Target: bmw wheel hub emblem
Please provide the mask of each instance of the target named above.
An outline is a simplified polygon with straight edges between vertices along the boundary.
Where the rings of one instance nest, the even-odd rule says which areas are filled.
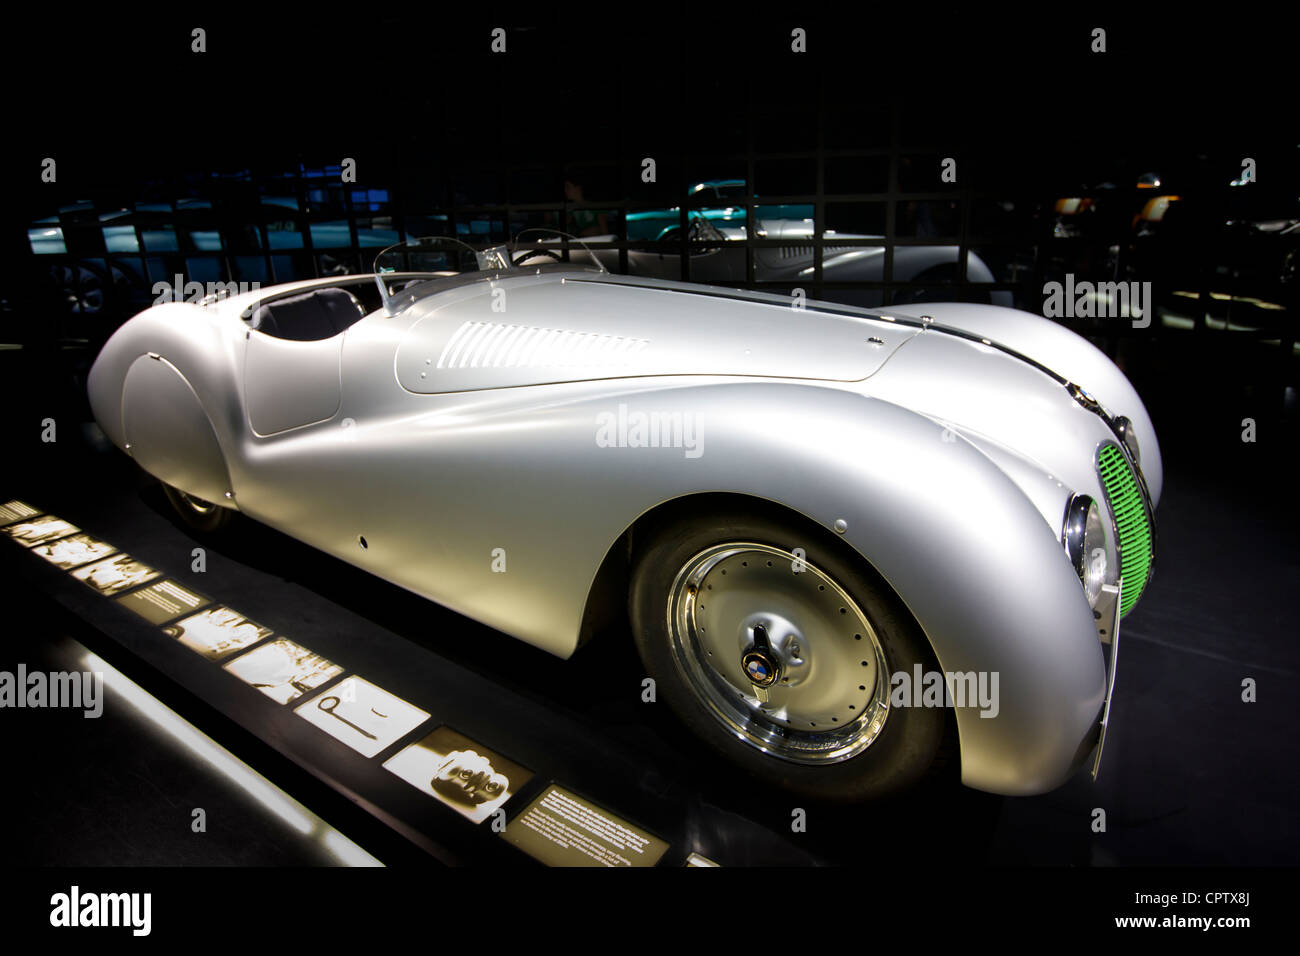
[[[742,659],[742,666],[748,679],[756,686],[763,687],[771,686],[777,679],[777,665],[767,654],[759,650],[749,650]]]

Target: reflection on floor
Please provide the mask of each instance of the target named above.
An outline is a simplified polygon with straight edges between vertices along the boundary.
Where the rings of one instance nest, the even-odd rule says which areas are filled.
[[[7,819],[21,822],[9,839],[9,863],[25,865],[381,865],[378,860],[97,655],[73,639],[30,624],[12,631],[0,652],[0,670],[15,673],[21,663],[27,672],[103,674],[99,716],[88,717],[79,709],[15,709],[7,713],[6,755],[11,767],[24,768],[19,785],[6,789]],[[9,592],[5,605],[13,607],[22,597]]]

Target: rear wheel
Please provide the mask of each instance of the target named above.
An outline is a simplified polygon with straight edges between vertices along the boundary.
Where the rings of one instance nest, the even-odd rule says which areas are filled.
[[[838,540],[809,542],[809,534],[777,520],[738,515],[701,517],[664,528],[641,550],[632,575],[631,610],[634,633],[645,666],[676,713],[699,736],[736,763],[775,786],[822,799],[859,800],[888,796],[920,782],[942,765],[948,721],[943,708],[890,707],[891,673],[938,670],[924,635],[885,582]],[[795,541],[806,550],[796,555]]]
[[[170,503],[185,523],[194,530],[206,534],[214,534],[227,528],[235,518],[236,512],[219,506],[163,483],[164,491]]]

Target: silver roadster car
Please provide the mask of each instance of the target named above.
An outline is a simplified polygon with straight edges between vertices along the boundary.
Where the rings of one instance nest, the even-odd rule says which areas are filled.
[[[375,274],[304,281],[221,298],[155,305],[125,323],[107,342],[88,377],[91,407],[106,436],[166,486],[170,500],[194,528],[214,532],[239,512],[460,613],[565,658],[593,634],[632,635],[651,681],[628,690],[667,703],[700,738],[766,782],[804,795],[839,800],[875,799],[951,771],[970,787],[1016,796],[1050,791],[1090,760],[1095,774],[1113,686],[1120,618],[1134,607],[1150,578],[1163,465],[1150,418],[1131,384],[1102,352],[1061,326],[1032,314],[989,305],[936,305],[871,311],[762,293],[611,274],[588,256],[570,262],[568,241],[483,249],[462,261],[431,240],[382,252]]]

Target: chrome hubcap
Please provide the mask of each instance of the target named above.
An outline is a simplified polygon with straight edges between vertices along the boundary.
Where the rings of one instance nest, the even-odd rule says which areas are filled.
[[[822,570],[782,549],[750,542],[731,542],[711,547],[691,558],[676,574],[667,609],[673,656],[681,674],[713,715],[736,737],[767,753],[800,763],[834,763],[864,751],[879,736],[889,712],[889,678],[884,654],[872,624],[846,591]]]

